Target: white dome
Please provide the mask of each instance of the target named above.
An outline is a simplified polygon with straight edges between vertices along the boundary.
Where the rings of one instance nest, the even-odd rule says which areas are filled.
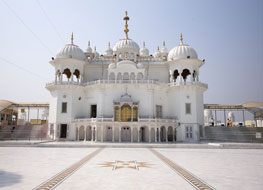
[[[163,43],[163,46],[161,50],[161,53],[164,55],[169,53],[167,48],[165,46],[165,40]]]
[[[110,42],[108,45],[108,48],[105,50],[104,55],[105,56],[112,56],[113,55],[113,51],[110,46]]]
[[[162,54],[159,49],[159,47],[158,45],[157,52],[154,53],[154,57],[156,58],[161,57]]]
[[[85,60],[85,55],[83,51],[76,45],[72,44],[67,44],[66,46],[60,49],[56,55],[56,58],[72,58],[76,59]]]
[[[137,54],[139,54],[140,49],[137,43],[130,39],[123,39],[119,40],[114,46],[113,49],[114,52],[121,51],[131,51]]]
[[[198,57],[196,52],[193,48],[186,44],[181,43],[179,46],[177,46],[170,50],[169,54],[168,55],[168,61],[180,59],[187,59],[189,55],[189,59],[197,59]]]
[[[149,51],[146,47],[145,49],[145,43],[144,41],[143,46],[140,50],[140,55],[143,56],[149,56]]]

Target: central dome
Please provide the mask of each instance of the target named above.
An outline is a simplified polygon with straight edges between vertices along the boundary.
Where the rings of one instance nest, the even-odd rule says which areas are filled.
[[[114,45],[113,50],[114,52],[123,51],[129,51],[129,52],[131,51],[136,53],[139,54],[140,49],[137,43],[135,42],[131,39],[122,39],[120,40]]]
[[[85,60],[85,55],[83,51],[76,45],[72,44],[68,44],[66,45],[64,46],[66,47],[61,48],[56,55],[56,58],[72,58],[76,59]]]
[[[188,59],[186,58],[193,59],[197,59],[198,57],[196,52],[193,48],[186,44],[179,44],[181,45],[177,46],[170,50],[169,54],[168,55],[168,59],[169,61],[173,60],[182,59]]]

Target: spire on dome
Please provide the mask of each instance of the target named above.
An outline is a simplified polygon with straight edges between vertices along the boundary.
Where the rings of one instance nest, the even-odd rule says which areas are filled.
[[[108,42],[108,46],[110,49],[110,42]]]
[[[90,47],[90,41],[88,41],[88,47]]]
[[[165,47],[165,41],[163,41],[163,47]]]
[[[73,38],[73,33],[72,31],[71,40],[71,44],[73,44],[74,36]]]
[[[181,32],[180,39],[180,45],[184,44],[183,43],[183,36]]]
[[[157,51],[161,50],[160,49],[158,45],[157,47]]]
[[[128,31],[129,33],[128,25],[129,17],[127,16],[128,12],[126,10],[125,13],[125,17],[122,19],[125,20],[125,27],[124,31],[126,35],[126,39],[128,39]]]
[[[145,48],[145,40],[143,43],[143,47]]]

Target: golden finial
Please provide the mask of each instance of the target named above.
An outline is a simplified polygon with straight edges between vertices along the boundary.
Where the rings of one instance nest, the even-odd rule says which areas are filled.
[[[165,47],[165,41],[163,41],[163,47]]]
[[[73,38],[73,33],[72,31],[71,40],[71,44],[73,44],[74,36]]]
[[[181,32],[180,39],[181,43],[183,43],[183,36]]]
[[[128,24],[129,19],[128,15],[127,17],[128,13],[129,12],[125,11],[125,17],[122,19],[125,20],[125,27],[124,31],[126,35],[126,39],[128,39],[128,31],[129,33]],[[126,40],[126,42],[127,42],[127,41]]]

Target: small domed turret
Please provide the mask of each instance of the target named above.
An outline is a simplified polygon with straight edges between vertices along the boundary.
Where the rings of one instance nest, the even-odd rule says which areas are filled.
[[[196,52],[193,48],[188,45],[183,43],[183,40],[182,35],[181,33],[180,41],[180,45],[177,46],[170,50],[169,54],[168,55],[168,61],[170,61],[180,59],[197,59],[198,57]]]
[[[77,45],[73,44],[73,34],[72,32],[71,40],[71,44],[64,45],[66,46],[62,48],[61,48],[56,55],[56,58],[72,58],[76,59],[85,60],[85,55],[84,53]]]
[[[112,56],[113,55],[113,51],[110,46],[110,41],[108,44],[108,48],[105,50],[104,55],[105,56]]]
[[[143,46],[140,50],[140,55],[143,56],[149,56],[149,51],[145,46],[145,42],[143,42]]]
[[[90,41],[88,41],[88,46],[86,50],[87,53],[92,53],[92,48],[90,46]]]
[[[96,50],[96,45],[94,48],[93,55],[94,53],[94,58],[98,58],[99,56],[99,54]]]
[[[161,57],[161,53],[158,45],[157,50],[158,51],[154,53],[154,57],[157,58]]]

